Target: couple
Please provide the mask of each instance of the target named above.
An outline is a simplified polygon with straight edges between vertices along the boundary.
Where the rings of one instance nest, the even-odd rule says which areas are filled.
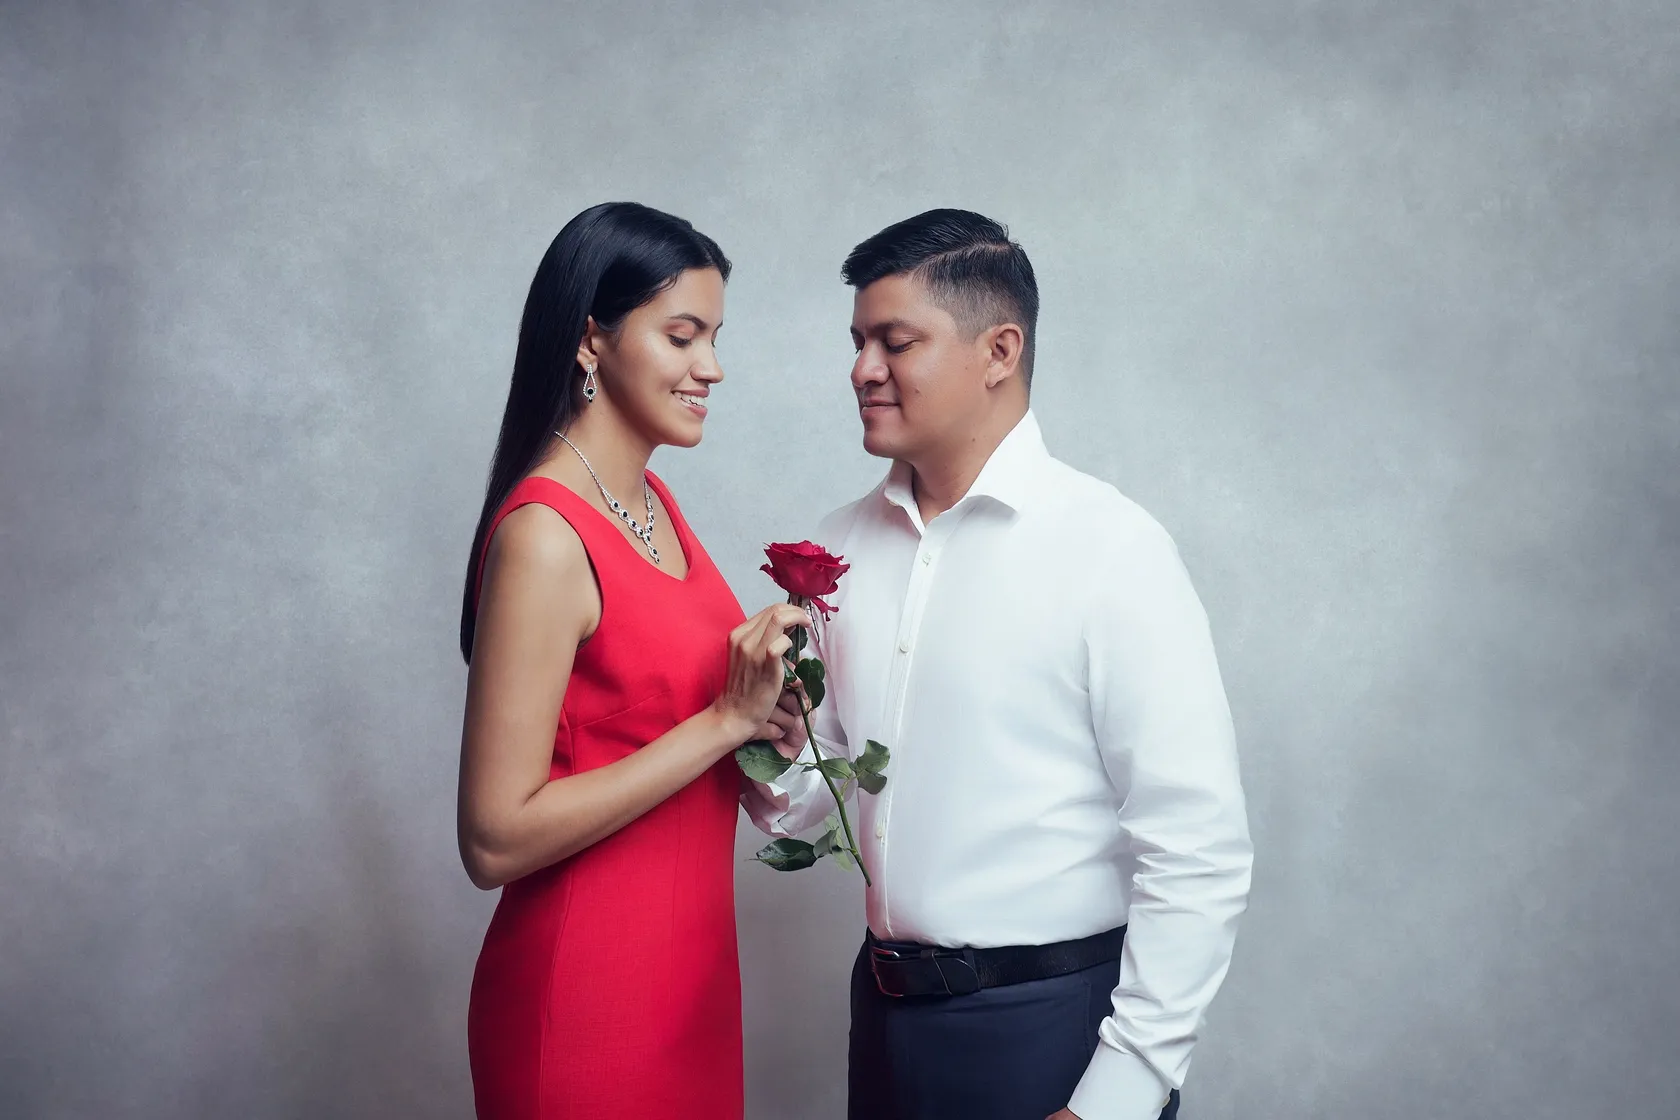
[[[813,730],[827,753],[853,756],[872,738],[894,752],[885,790],[859,796],[861,854],[871,873],[867,934],[852,974],[848,1115],[858,1120],[1143,1120],[1172,1116],[1204,1012],[1224,977],[1249,884],[1251,851],[1229,715],[1204,613],[1168,534],[1114,489],[1050,457],[1029,406],[1038,298],[1032,266],[1001,225],[972,212],[936,209],[887,228],[856,247],[842,269],[854,292],[852,372],[867,452],[893,461],[881,486],[823,521],[816,539],[851,565],[819,641],[832,683]],[[678,217],[617,202],[585,210],[559,233],[537,270],[523,314],[511,388],[465,583],[460,644],[469,664],[458,823],[462,858],[476,886],[503,888],[474,975],[467,1033],[480,1120],[738,1120],[743,1111],[742,1033],[733,882],[737,805],[772,835],[802,833],[834,809],[821,777],[795,766],[769,785],[746,780],[731,753],[755,738],[809,760],[797,693],[783,688],[792,631],[811,619],[787,603],[745,614],[648,461],[656,446],[699,443],[712,387],[724,378],[715,352],[730,264],[717,245]]]

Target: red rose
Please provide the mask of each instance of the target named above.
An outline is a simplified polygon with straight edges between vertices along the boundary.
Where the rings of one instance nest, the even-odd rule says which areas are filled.
[[[811,600],[826,615],[834,609],[822,601],[821,596],[832,594],[837,589],[839,578],[851,567],[809,540],[795,544],[785,543],[770,544],[764,551],[770,562],[760,568],[782,589],[797,598]]]

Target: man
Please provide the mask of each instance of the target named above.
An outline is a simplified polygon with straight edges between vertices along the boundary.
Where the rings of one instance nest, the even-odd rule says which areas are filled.
[[[872,738],[893,752],[883,792],[859,795],[860,852],[874,880],[867,894],[868,935],[853,970],[848,1112],[854,1120],[1144,1120],[1172,1116],[1203,1015],[1225,974],[1250,882],[1251,850],[1230,718],[1204,612],[1168,533],[1112,487],[1050,457],[1029,404],[1038,299],[1031,263],[1001,225],[969,211],[934,210],[889,227],[856,247],[842,272],[855,291],[852,371],[868,453],[893,460],[881,486],[823,520],[816,540],[851,564],[820,642],[830,687],[814,723],[821,747],[852,757]],[[748,793],[749,810],[765,830],[787,836],[812,828],[834,809],[821,777],[797,767]]]

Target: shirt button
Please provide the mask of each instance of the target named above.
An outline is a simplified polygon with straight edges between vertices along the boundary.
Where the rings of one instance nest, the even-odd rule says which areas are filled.
[[[875,828],[875,835],[877,839],[884,838],[885,831],[884,822],[878,822]]]
[[[921,556],[920,561],[924,566],[931,563],[931,553],[923,553]]]
[[[898,648],[901,653],[908,653],[910,648],[908,639],[904,639],[899,642]]]

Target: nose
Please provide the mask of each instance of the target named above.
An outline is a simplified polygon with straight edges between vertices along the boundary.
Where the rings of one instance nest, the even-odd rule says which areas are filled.
[[[880,385],[888,379],[889,371],[880,348],[872,344],[867,344],[858,353],[851,371],[851,381],[855,389],[860,391],[870,385]]]
[[[720,383],[724,378],[724,373],[714,351],[708,348],[707,352],[697,361],[690,374],[698,381],[708,384]]]

